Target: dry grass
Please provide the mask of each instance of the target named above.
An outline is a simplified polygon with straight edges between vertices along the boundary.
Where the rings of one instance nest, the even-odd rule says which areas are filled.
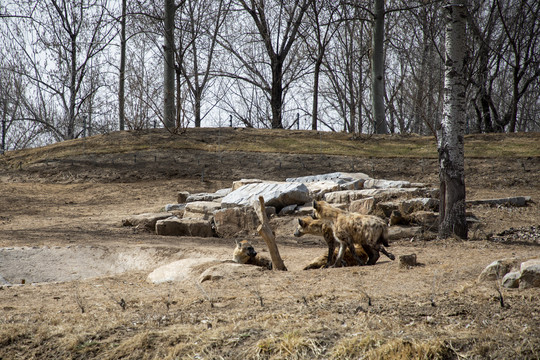
[[[479,206],[469,209],[481,219],[470,235],[474,241],[405,239],[391,243],[392,254],[416,254],[421,265],[407,270],[385,259],[370,267],[300,271],[304,264],[327,250],[312,237],[309,243],[297,242],[291,235],[296,225],[284,217],[275,219],[277,240],[289,272],[261,272],[248,277],[237,275],[195,286],[192,282],[154,285],[146,282],[147,270],[64,283],[0,287],[0,359],[419,359],[540,359],[540,289],[508,290],[497,285],[476,283],[479,272],[493,260],[512,256],[526,258],[538,255],[540,240],[496,242],[491,237],[504,229],[539,225],[539,138],[537,134],[467,136],[468,154],[486,158],[467,160],[468,198],[531,195],[536,202],[525,208]],[[174,200],[177,190],[195,192],[214,191],[243,176],[282,179],[287,176],[353,170],[348,166],[355,160],[355,170],[387,178],[437,183],[436,155],[434,139],[414,136],[363,136],[353,140],[349,135],[296,131],[194,129],[178,136],[158,131],[115,133],[6,154],[0,165],[10,165],[0,183],[0,243],[4,246],[59,246],[78,245],[155,247],[186,256],[230,258],[235,239],[170,238],[134,232],[119,225],[123,215],[154,211]],[[204,152],[175,152],[191,148],[213,151],[240,151],[221,161],[209,155],[211,180],[201,181],[193,168]],[[164,162],[161,168],[153,167],[154,155],[185,157],[185,163]],[[283,168],[276,166],[276,153],[264,158],[264,151],[309,155],[281,157]],[[259,251],[265,244],[255,235],[247,235]],[[20,162],[37,164],[26,171],[15,170]],[[350,157],[318,157],[322,154],[349,154]],[[103,162],[88,160],[94,154],[103,154]],[[164,171],[175,167],[184,169],[180,175]],[[39,163],[63,158],[61,165]],[[106,175],[119,176],[118,183],[111,183]],[[506,307],[501,307],[499,290],[504,297]],[[139,161],[147,151],[149,162]],[[145,174],[144,181],[132,176]],[[118,165],[123,155],[128,161]],[[134,167],[133,154],[139,156]],[[255,153],[239,153],[251,149]]]

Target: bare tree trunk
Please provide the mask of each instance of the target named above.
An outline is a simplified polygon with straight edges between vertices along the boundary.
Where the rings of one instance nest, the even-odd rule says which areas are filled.
[[[374,124],[374,131],[378,134],[384,134],[388,133],[388,130],[385,118],[384,93],[384,25],[384,0],[374,0],[374,19],[372,39],[372,100]]]
[[[175,7],[174,0],[165,0],[164,38],[164,108],[163,121],[165,126],[169,129],[174,129],[175,127],[176,110],[175,105],[175,91],[174,46],[174,27]]]
[[[120,58],[119,81],[119,91],[118,95],[119,107],[119,127],[121,131],[125,130],[125,75],[126,53],[126,10],[127,0],[122,0],[122,12],[120,22],[121,27],[120,36]]]
[[[438,145],[440,176],[440,215],[439,238],[444,238],[455,235],[466,240],[468,230],[466,221],[465,210],[464,154],[465,104],[464,64],[466,45],[466,9],[465,0],[450,0],[446,6],[447,14],[446,34],[445,43],[446,49],[444,98],[442,127],[438,139]]]

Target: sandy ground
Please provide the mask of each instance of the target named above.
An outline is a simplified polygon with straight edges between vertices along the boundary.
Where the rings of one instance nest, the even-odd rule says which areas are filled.
[[[325,251],[325,244],[317,237],[294,238],[295,217],[272,219],[280,252],[289,272],[267,271],[235,275],[197,285],[194,281],[155,285],[145,279],[158,266],[183,258],[211,257],[226,261],[231,257],[235,238],[192,238],[162,237],[121,226],[121,220],[129,215],[160,210],[164,205],[175,201],[177,191],[203,192],[227,187],[240,177],[285,179],[299,156],[282,156],[280,168],[248,169],[243,177],[227,163],[229,156],[237,161],[242,154],[221,154],[223,165],[208,170],[203,180],[198,173],[184,178],[143,164],[103,168],[94,160],[88,165],[58,163],[7,171],[0,177],[0,279],[15,286],[0,285],[0,358],[187,358],[192,359],[283,358],[314,359],[392,358],[407,351],[411,358],[432,350],[435,358],[540,358],[540,289],[503,289],[496,283],[477,283],[477,277],[485,266],[494,260],[511,257],[526,259],[540,256],[540,195],[538,159],[502,160],[471,159],[468,163],[468,199],[523,195],[532,197],[534,202],[525,208],[478,206],[469,208],[481,221],[470,228],[470,241],[454,240],[401,239],[390,244],[395,256],[415,253],[421,266],[405,269],[383,257],[375,266],[301,271],[305,264]],[[372,176],[437,184],[436,160],[386,159],[374,161],[366,171]],[[341,156],[333,169],[315,160],[289,176],[307,175],[339,170],[339,163],[349,161]],[[260,253],[268,255],[263,242],[255,233],[245,235]],[[188,152],[193,163],[209,154]],[[260,154],[260,162],[269,161],[273,154]],[[388,168],[401,168],[405,171],[390,174]]]

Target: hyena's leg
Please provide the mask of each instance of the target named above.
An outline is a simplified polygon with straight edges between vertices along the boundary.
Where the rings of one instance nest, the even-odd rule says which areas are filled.
[[[363,247],[367,254],[368,254],[368,258],[367,265],[374,265],[377,261],[379,259],[380,255],[378,250],[373,248],[369,246],[364,245]]]
[[[343,265],[343,259],[346,247],[346,242],[341,239],[337,237],[335,237],[336,241],[338,241],[340,246],[339,249],[337,256],[333,265],[329,266],[332,267],[339,267]]]
[[[328,251],[327,262],[325,267],[328,267],[332,265],[334,256],[335,246],[336,240],[333,234],[333,232],[331,228],[325,228],[327,227],[323,228],[323,235],[328,247]]]
[[[356,252],[356,249],[352,240],[352,238],[350,238],[348,244],[349,252],[350,250],[351,254],[358,264],[360,266],[362,266],[366,264],[358,255]]]
[[[395,260],[395,256],[391,253],[390,253],[382,246],[381,245],[380,250],[385,256],[386,256],[392,260]]]

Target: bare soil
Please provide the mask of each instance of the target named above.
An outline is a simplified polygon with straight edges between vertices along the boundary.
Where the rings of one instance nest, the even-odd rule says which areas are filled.
[[[175,142],[205,141],[214,148],[176,147],[159,143],[170,135],[155,132],[136,136],[131,133],[114,133],[98,140],[119,151],[98,151],[82,139],[67,145],[79,150],[66,156],[54,147],[5,154],[0,160],[0,359],[357,359],[361,358],[492,359],[540,359],[540,289],[502,289],[499,282],[478,283],[478,275],[493,260],[512,257],[524,259],[540,257],[540,158],[536,155],[519,156],[507,155],[466,158],[467,199],[531,196],[533,200],[527,207],[475,206],[467,209],[481,220],[470,227],[470,240],[421,238],[392,241],[390,249],[396,256],[415,253],[420,265],[406,270],[383,256],[374,266],[301,271],[303,265],[326,251],[322,239],[315,237],[294,238],[295,217],[273,218],[279,249],[289,272],[265,271],[227,277],[215,281],[150,284],[145,277],[158,266],[181,258],[212,257],[225,260],[231,258],[235,238],[163,237],[122,226],[121,220],[129,215],[159,211],[166,204],[175,202],[177,191],[206,192],[228,187],[239,178],[259,178],[273,180],[338,171],[361,171],[373,177],[438,184],[436,153],[375,157],[338,155],[322,151],[270,152],[231,150],[227,142],[249,143],[254,132],[222,132],[215,129],[189,130]],[[402,147],[420,141],[434,147],[433,141],[411,137],[386,137]],[[353,152],[364,146],[376,146],[381,137],[347,141]],[[242,237],[251,240],[259,252],[268,255],[263,241],[254,233]],[[322,137],[316,133],[290,132],[288,141],[311,136],[316,144]],[[473,139],[476,146],[504,141],[499,137],[479,136]],[[520,134],[512,140],[529,144],[539,139],[537,135]],[[129,148],[133,137],[153,146]],[[287,139],[286,131],[278,135]]]

